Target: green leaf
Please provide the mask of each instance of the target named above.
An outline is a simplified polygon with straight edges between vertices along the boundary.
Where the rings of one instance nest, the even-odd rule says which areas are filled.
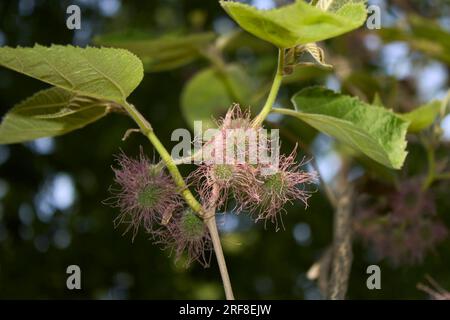
[[[126,49],[134,53],[143,61],[144,67],[146,72],[157,72],[169,70],[177,68],[192,62],[201,57],[200,50],[210,44],[215,38],[215,34],[210,32],[187,35],[168,35],[161,37],[152,37],[146,34],[134,35],[129,32],[99,36],[95,39],[95,43],[110,47],[117,47]]]
[[[338,152],[348,157],[352,157],[360,165],[364,168],[367,174],[370,178],[375,180],[382,181],[385,183],[395,183],[396,180],[401,172],[396,171],[395,169],[389,168],[375,161],[364,154],[356,150],[345,144],[340,144]]]
[[[251,98],[250,80],[246,73],[238,65],[230,65],[222,72],[213,68],[206,69],[196,74],[187,84],[183,90],[181,97],[181,106],[183,115],[189,126],[193,127],[195,121],[203,121],[203,129],[212,128],[216,126],[214,120],[221,116],[226,112],[233,102],[240,103],[246,108]]]
[[[450,65],[450,33],[441,27],[437,22],[414,15],[412,15],[407,18],[409,24],[408,28],[384,28],[380,30],[380,34],[383,39],[388,42],[397,41],[406,41],[414,49],[422,52],[433,58],[439,59],[449,65]]]
[[[387,109],[367,104],[355,98],[335,93],[329,90],[321,88],[309,88],[299,92],[292,99],[297,111],[283,109],[285,114],[293,115],[321,132],[333,137],[361,152],[376,161],[390,168],[398,169],[402,167],[407,154],[405,150],[407,143],[405,139],[407,128],[409,123]]]
[[[82,127],[99,119],[108,113],[108,103],[104,101],[78,95],[60,88],[56,87],[40,91],[11,109],[4,117],[0,125],[0,144],[16,143],[35,139],[45,137],[61,135]]]
[[[258,38],[257,38],[241,29],[236,29],[218,37],[216,42],[221,49],[226,53],[235,51],[245,47],[249,48],[255,53],[261,54],[266,53],[272,53],[274,54],[278,51],[271,44]]]
[[[359,27],[363,24],[367,16],[365,5],[363,2],[354,3],[350,2],[342,6],[335,12],[327,12],[308,4],[302,0],[296,0],[295,3],[271,10],[259,10],[254,7],[245,4],[232,1],[220,1],[220,3],[227,13],[245,30],[252,34],[281,48],[290,48],[298,45],[311,43],[335,37],[350,31]]]
[[[437,117],[440,113],[442,105],[442,101],[435,100],[412,111],[411,112],[399,115],[405,120],[410,122],[410,125],[408,129],[409,132],[416,133],[421,131],[431,126]]]
[[[363,4],[367,1],[363,0],[318,0],[316,6],[317,7],[324,11],[336,12],[340,9],[347,4],[352,3],[356,4],[357,3],[363,3]]]
[[[63,89],[83,95],[96,98],[115,101],[120,103],[125,100],[141,81],[143,77],[143,69],[141,61],[133,54],[123,49],[101,48],[82,48],[70,46],[53,45],[49,47],[37,45],[31,48],[16,48],[4,47],[0,48],[0,65]]]

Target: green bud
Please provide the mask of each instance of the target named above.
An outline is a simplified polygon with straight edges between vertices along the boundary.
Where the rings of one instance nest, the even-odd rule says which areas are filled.
[[[284,190],[284,183],[283,178],[281,172],[277,172],[277,173],[270,175],[266,176],[265,179],[264,183],[264,187],[267,191],[271,193],[282,194]]]
[[[143,207],[148,208],[152,208],[160,201],[161,193],[158,187],[153,185],[148,185],[150,186],[147,186],[142,190],[138,193],[137,198],[138,203]]]
[[[204,234],[204,223],[201,218],[198,217],[191,209],[187,209],[181,219],[181,229],[185,236],[187,236],[189,239],[194,240],[202,238]]]
[[[215,165],[213,171],[214,169],[214,175],[220,183],[221,182],[226,182],[233,178],[233,167],[230,165],[225,164],[221,164],[219,165]]]

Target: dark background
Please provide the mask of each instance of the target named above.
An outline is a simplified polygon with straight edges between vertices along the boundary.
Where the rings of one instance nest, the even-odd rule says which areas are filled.
[[[110,166],[120,149],[131,155],[136,155],[141,144],[151,156],[153,151],[143,137],[135,134],[125,142],[120,141],[124,132],[134,124],[121,115],[114,114],[83,129],[61,137],[40,140],[24,144],[0,146],[0,298],[168,299],[215,299],[224,297],[214,256],[209,270],[195,263],[188,269],[174,263],[172,258],[151,243],[142,231],[131,244],[131,235],[122,236],[124,226],[114,229],[112,222],[118,211],[104,205],[113,176]],[[214,30],[219,33],[231,23],[215,0],[157,0],[147,1],[115,0],[85,1],[1,0],[0,5],[0,45],[21,46],[60,44],[87,45],[95,35],[130,28],[137,28],[160,34],[175,30]],[[315,192],[306,211],[300,204],[287,207],[288,213],[284,220],[286,230],[277,232],[261,223],[256,225],[244,215],[239,217],[227,216],[223,225],[225,253],[236,297],[243,299],[321,299],[315,283],[307,280],[306,273],[330,242],[332,235],[332,210],[322,192]],[[390,101],[392,107],[404,110],[432,98],[441,97],[448,85],[448,65],[410,50],[401,43],[384,46],[368,35],[366,30],[361,30],[326,43],[329,50],[353,65],[351,84],[371,97],[375,89],[370,79],[387,92],[395,86],[397,90]],[[367,247],[356,241],[354,245],[355,255],[348,295],[350,299],[410,299],[427,297],[415,287],[428,273],[450,290],[450,241],[446,240],[427,256],[420,265],[394,267],[387,261],[378,261]],[[164,144],[169,147],[171,130],[186,126],[179,110],[179,98],[183,85],[207,62],[199,61],[179,69],[161,73],[147,74],[130,99],[149,119]],[[438,19],[444,28],[450,26],[449,1],[373,1],[382,5],[384,22],[393,24],[407,13],[414,12],[431,19]],[[46,86],[40,82],[5,69],[0,69],[0,116],[17,103]],[[321,136],[312,145],[325,171],[331,176],[336,165],[331,141]],[[311,84],[323,84],[351,91],[333,75],[321,74],[318,78],[302,80],[281,90],[281,99],[285,99],[301,87]],[[226,57],[230,61],[238,60],[248,65],[269,61],[263,72],[270,78],[276,59],[274,50],[267,50],[260,56],[244,56],[233,53]],[[374,262],[382,268],[382,290],[369,291],[366,286],[366,267]],[[66,29],[66,7],[76,3],[82,8],[82,29],[76,32]],[[82,290],[66,290],[66,267],[73,264],[79,265],[82,271]],[[449,223],[448,183],[434,190],[439,200],[439,214]],[[423,165],[424,157],[419,147],[412,144],[410,148],[409,168]],[[284,145],[288,150],[292,143],[285,141]],[[376,47],[369,51],[370,44]]]

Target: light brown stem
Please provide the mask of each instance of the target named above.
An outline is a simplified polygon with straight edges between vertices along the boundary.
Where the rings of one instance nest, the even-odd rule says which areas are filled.
[[[331,268],[331,277],[328,284],[328,298],[332,300],[340,300],[345,299],[347,291],[353,257],[352,248],[352,233],[351,220],[353,209],[353,199],[354,195],[353,188],[346,180],[346,174],[343,174],[342,192],[338,199],[337,207],[335,212],[334,221],[334,232],[332,249]]]
[[[215,184],[212,190],[212,194],[208,204],[207,216],[206,214],[205,218],[205,222],[208,228],[213,244],[214,251],[216,256],[220,271],[222,279],[224,289],[227,300],[234,300],[234,297],[230,280],[225,260],[218,230],[215,216],[216,210],[216,204],[220,196],[220,190],[219,185]]]
[[[216,222],[215,215],[211,216],[206,219],[206,224],[210,233],[211,238],[213,243],[213,246],[219,267],[220,272],[225,292],[226,300],[234,300],[234,295],[232,289],[231,283],[228,272],[219,235]]]

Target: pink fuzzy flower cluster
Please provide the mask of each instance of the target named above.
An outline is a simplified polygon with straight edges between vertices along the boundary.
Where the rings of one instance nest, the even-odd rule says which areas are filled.
[[[394,265],[419,263],[424,259],[425,255],[447,237],[448,231],[444,224],[438,220],[432,194],[422,191],[420,180],[407,180],[400,184],[397,190],[391,193],[380,196],[375,199],[367,197],[360,202],[357,209],[354,225],[356,233],[368,244],[372,247],[379,258],[388,258]]]
[[[289,155],[280,155],[276,163],[267,162],[267,152],[272,146],[273,141],[264,135],[262,126],[254,128],[249,112],[242,112],[238,105],[234,105],[219,123],[219,129],[210,141],[203,144],[204,160],[190,176],[189,181],[195,184],[205,210],[212,208],[219,210],[226,205],[229,196],[233,195],[236,203],[235,212],[247,211],[255,215],[255,219],[274,222],[277,228],[285,204],[299,199],[306,205],[309,194],[305,189],[305,185],[315,180],[315,174],[300,170],[303,163],[296,163],[296,149]],[[209,263],[210,252],[212,248],[210,235],[203,220],[188,208],[180,195],[180,191],[162,166],[151,163],[141,150],[139,158],[134,160],[122,153],[117,158],[118,168],[113,168],[118,189],[111,191],[115,194],[110,203],[121,211],[115,222],[116,226],[122,223],[128,224],[126,231],[133,230],[133,239],[141,226],[150,234],[153,241],[174,252],[177,260],[187,253],[186,265],[196,260],[206,267]],[[225,142],[229,142],[229,134],[234,134],[233,138],[250,137],[240,145],[232,145],[231,150]],[[216,162],[219,155],[226,157],[223,161]]]
[[[138,159],[129,158],[123,153],[117,157],[118,168],[113,168],[115,175],[115,181],[120,189],[110,189],[114,195],[107,203],[120,209],[120,214],[115,220],[115,227],[122,223],[128,225],[125,232],[132,230],[134,239],[141,225],[146,232],[150,234],[154,242],[175,252],[176,261],[182,257],[183,253],[187,253],[187,266],[194,260],[198,260],[202,265],[207,266],[209,261],[206,257],[206,252],[211,251],[210,238],[203,220],[186,208],[176,186],[171,178],[164,169],[150,162],[141,149],[140,155]]]
[[[208,151],[208,156],[191,175],[189,180],[195,185],[203,203],[213,202],[217,210],[224,209],[231,194],[233,195],[236,205],[233,210],[237,213],[246,211],[255,216],[256,221],[261,220],[273,222],[278,230],[281,215],[284,211],[283,207],[286,203],[299,200],[306,205],[310,193],[304,189],[306,185],[315,181],[317,175],[313,172],[307,172],[300,169],[303,163],[296,163],[296,149],[289,155],[280,155],[276,164],[261,160],[261,151],[267,151],[271,148],[272,140],[263,135],[262,127],[253,127],[249,112],[243,112],[238,105],[234,105],[219,123],[219,131],[212,139],[204,144],[204,149]],[[252,147],[250,139],[244,140],[245,144],[231,147],[233,153],[229,154],[230,146],[223,142],[235,141],[227,138],[238,132],[237,136],[254,137],[257,145]],[[211,161],[218,154],[225,155],[224,162]]]
[[[210,263],[211,253],[212,247],[210,235],[205,224],[192,210],[188,208],[183,211],[177,211],[166,226],[153,232],[153,238],[157,244],[162,245],[164,249],[174,251],[176,260],[178,260],[182,257],[184,252],[188,253],[186,257],[186,266],[190,265],[193,261],[198,261],[203,267],[208,267]]]

